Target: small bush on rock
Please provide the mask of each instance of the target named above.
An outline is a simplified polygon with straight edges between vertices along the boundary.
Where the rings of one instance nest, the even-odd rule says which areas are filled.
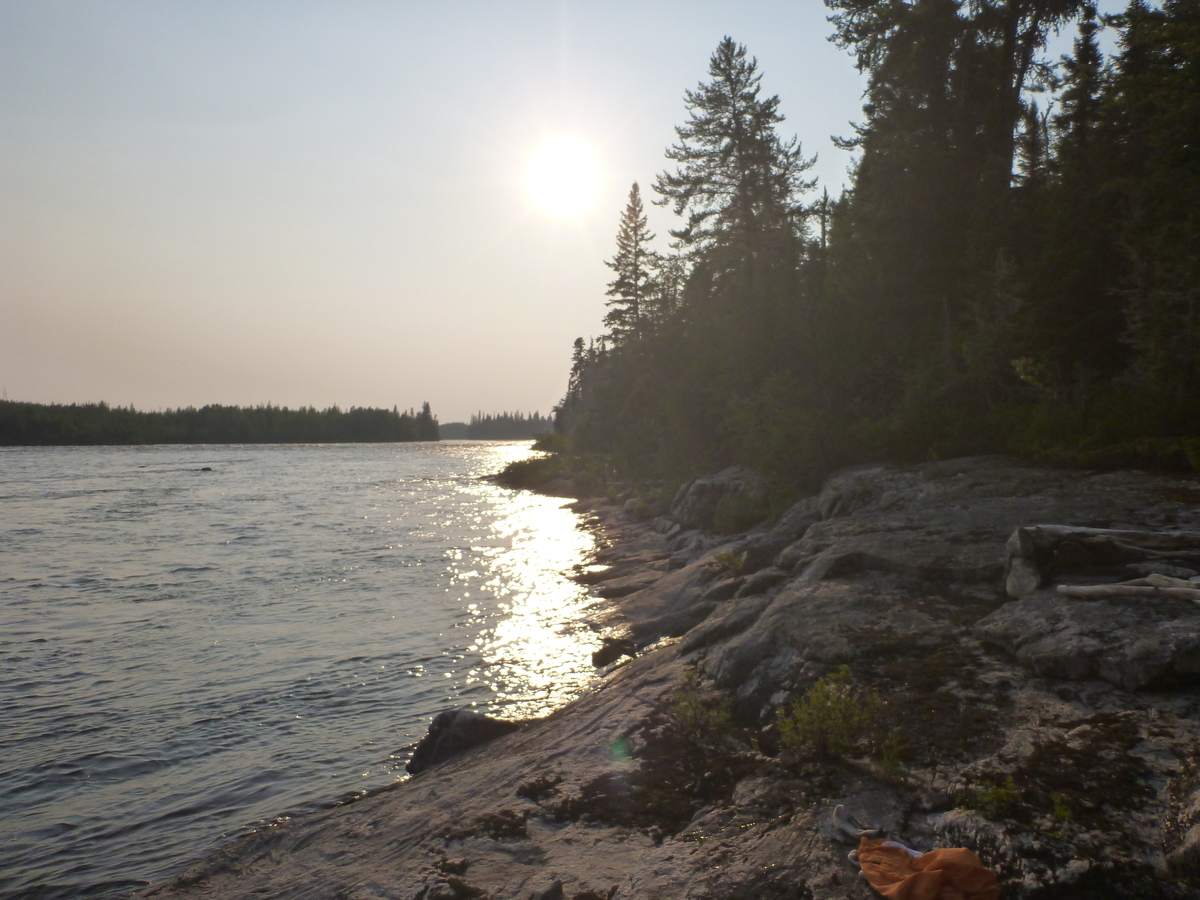
[[[557,456],[537,456],[512,462],[506,468],[496,475],[496,481],[506,487],[517,489],[535,489],[544,486],[561,474],[563,470],[562,460]]]
[[[744,551],[739,554],[729,551],[717,551],[712,558],[717,570],[726,577],[739,577],[743,572],[748,554]]]
[[[789,749],[826,758],[845,757],[864,735],[880,703],[878,695],[872,690],[858,686],[854,683],[848,666],[843,665],[829,675],[817,681],[805,696],[793,702],[780,713],[777,722],[782,742]]]
[[[971,788],[957,798],[958,805],[977,810],[989,819],[995,819],[1011,812],[1023,800],[1023,796],[1012,775],[1007,775],[1002,782],[998,777],[983,777]],[[1063,802],[1060,794],[1055,803],[1056,807]]]
[[[875,742],[872,748],[872,755],[883,776],[894,781],[904,782],[905,778],[905,771],[904,760],[906,748],[898,729],[893,729],[881,740]]]
[[[668,711],[680,731],[698,744],[707,744],[719,739],[730,730],[732,719],[731,701],[726,696],[713,702],[700,693],[701,682],[695,669],[688,669],[682,684],[675,694]]]

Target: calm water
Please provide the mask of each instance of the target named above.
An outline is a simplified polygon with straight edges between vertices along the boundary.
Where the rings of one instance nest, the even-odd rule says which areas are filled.
[[[423,735],[430,716],[443,708],[471,703],[505,716],[545,713],[588,685],[596,637],[582,622],[589,595],[563,575],[593,544],[563,501],[504,490],[479,478],[528,453],[528,444],[455,442],[442,444],[0,449],[0,897],[118,896],[175,872],[253,822],[316,807],[401,778],[406,746]]]

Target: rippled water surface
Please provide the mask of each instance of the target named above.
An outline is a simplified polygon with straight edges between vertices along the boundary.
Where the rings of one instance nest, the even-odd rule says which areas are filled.
[[[146,882],[170,875],[254,821],[314,808],[401,777],[406,747],[423,734],[432,713],[470,702],[506,717],[545,713],[589,684],[595,637],[581,622],[589,595],[564,575],[593,544],[563,501],[505,490],[479,478],[528,453],[528,443],[445,442],[441,444],[0,449],[0,897],[122,896]]]

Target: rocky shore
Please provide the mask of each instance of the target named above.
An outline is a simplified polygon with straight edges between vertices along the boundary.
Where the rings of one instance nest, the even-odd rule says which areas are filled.
[[[706,529],[754,506],[754,476],[733,470],[686,485],[667,511],[642,500],[580,502],[600,547],[578,574],[598,595],[594,624],[606,637],[601,685],[559,711],[438,762],[404,782],[355,802],[258,830],[140,896],[375,900],[709,898],[867,898],[875,895],[846,856],[851,846],[831,823],[836,806],[919,849],[968,846],[998,875],[1006,898],[1179,898],[1200,896],[1200,609],[1187,592],[1200,567],[1189,534],[1200,531],[1200,482],[1164,476],[1032,469],[993,457],[843,472],[767,526],[725,537]],[[838,752],[811,752],[790,744],[779,714],[829,678],[851,679],[869,719]],[[1171,589],[1082,599],[1058,590],[1060,585],[1154,584],[1168,578]],[[1175,534],[1166,550],[1128,535]]]

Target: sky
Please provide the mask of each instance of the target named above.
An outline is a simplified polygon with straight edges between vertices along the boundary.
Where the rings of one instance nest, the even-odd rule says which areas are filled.
[[[830,142],[859,117],[863,84],[848,55],[826,40],[832,31],[820,0],[551,2],[292,0],[0,0],[0,388],[8,399],[60,403],[100,401],[152,410],[210,403],[414,407],[427,400],[442,422],[467,419],[473,411],[547,411],[564,393],[573,339],[599,335],[618,219],[635,179],[648,196],[676,127],[686,121],[683,93],[705,79],[710,55],[727,34],[759,61],[764,95],[780,95],[784,134],[798,136],[823,187],[840,191],[852,160]],[[558,160],[580,179],[570,210],[555,209],[528,173],[548,141],[570,149]],[[675,217],[654,207],[650,223],[664,240]]]

